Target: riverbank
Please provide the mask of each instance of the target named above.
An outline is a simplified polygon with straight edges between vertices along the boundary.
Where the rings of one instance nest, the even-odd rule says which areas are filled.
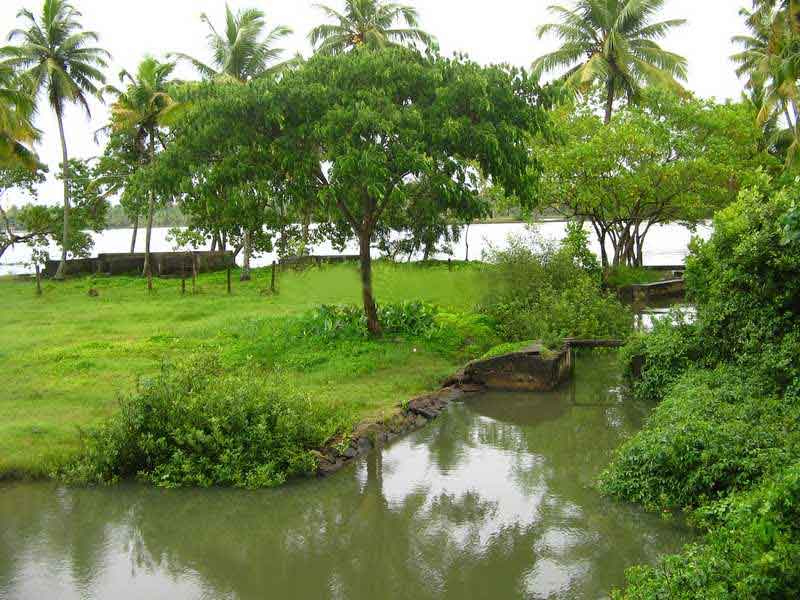
[[[156,280],[156,293],[148,295],[141,277],[81,278],[61,283],[45,281],[43,297],[36,297],[33,282],[0,277],[0,302],[7,308],[5,325],[0,331],[0,363],[6,376],[0,395],[0,479],[42,477],[74,455],[79,446],[79,428],[94,424],[116,411],[120,394],[132,392],[141,378],[156,374],[162,363],[197,351],[212,350],[226,366],[246,364],[256,372],[279,369],[300,391],[323,403],[345,403],[354,420],[380,419],[392,413],[398,404],[434,388],[463,364],[463,356],[422,340],[410,340],[399,337],[333,345],[297,344],[277,352],[271,336],[285,323],[320,305],[359,303],[358,272],[353,265],[280,274],[278,295],[263,294],[269,283],[269,271],[255,270],[253,282],[240,283],[234,273],[233,295],[226,295],[225,273],[201,275],[196,294],[180,295],[180,280]],[[423,267],[377,263],[374,281],[380,303],[418,300],[432,303],[455,313],[472,309],[485,288],[478,269],[468,265]]]

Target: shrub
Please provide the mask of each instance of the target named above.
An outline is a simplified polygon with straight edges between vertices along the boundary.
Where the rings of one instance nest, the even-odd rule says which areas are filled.
[[[529,339],[540,340],[549,347],[561,347],[564,337],[623,338],[629,334],[633,320],[631,313],[619,300],[601,289],[600,279],[590,266],[588,270],[584,268],[581,248],[576,241],[568,238],[568,244],[559,246],[553,243],[518,238],[511,239],[508,249],[489,253],[488,258],[491,264],[489,268],[490,287],[479,310],[493,319],[501,338],[511,341]]]
[[[323,305],[306,314],[296,322],[296,329],[302,337],[313,337],[323,340],[329,340],[347,338],[369,338],[369,334],[363,309],[354,305]],[[433,328],[437,310],[433,305],[423,302],[416,301],[394,304],[380,305],[377,311],[385,334],[402,335],[410,337],[424,336]]]
[[[671,385],[676,381],[691,367],[701,366],[702,351],[695,324],[686,322],[683,313],[677,312],[670,318],[658,319],[654,321],[652,331],[645,333],[638,333],[631,337],[628,343],[619,353],[624,373],[630,381],[635,397],[652,402],[660,401],[669,390]],[[634,365],[638,366],[638,373],[633,372]]]
[[[735,491],[749,489],[765,476],[776,472],[795,455],[796,449],[789,439],[800,435],[800,411],[777,397],[763,397],[759,386],[735,368],[721,367],[715,370],[693,370],[681,377],[654,411],[645,428],[619,449],[612,463],[601,478],[601,489],[606,493],[653,508],[683,509],[696,507]]]
[[[800,463],[794,463],[781,475],[768,481],[753,491],[735,495],[708,508],[705,512],[715,512],[715,525],[703,542],[689,545],[682,554],[665,557],[656,567],[635,567],[627,573],[629,586],[625,592],[616,592],[613,598],[633,600],[674,600],[704,598],[720,598],[746,600],[757,598],[791,598],[800,588],[800,474]]]
[[[295,391],[285,382],[277,378],[263,379],[250,372],[226,374],[212,355],[199,355],[175,366],[165,366],[159,376],[142,384],[137,392],[121,401],[120,411],[101,425],[83,433],[84,448],[78,459],[63,469],[61,476],[69,482],[86,484],[116,481],[134,476],[162,487],[197,486],[229,486],[256,488],[280,485],[290,477],[315,471],[316,462],[312,451],[352,424],[351,416],[343,407],[317,402]]]
[[[638,356],[642,377],[633,385],[637,397],[662,401],[642,431],[621,447],[601,481],[601,488],[607,493],[651,507],[693,509],[693,522],[709,530],[702,542],[687,547],[682,554],[665,558],[659,566],[630,570],[628,590],[617,598],[793,598],[800,586],[800,358],[800,240],[787,235],[787,213],[795,206],[800,186],[766,196],[756,191],[743,191],[737,202],[716,215],[710,241],[694,241],[687,264],[687,288],[698,309],[694,324],[664,320],[648,335],[638,337],[623,351],[627,361]]]

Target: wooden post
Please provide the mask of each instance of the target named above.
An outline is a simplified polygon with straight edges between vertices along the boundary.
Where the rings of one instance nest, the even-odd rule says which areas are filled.
[[[271,276],[271,284],[270,289],[273,294],[276,292],[276,272],[277,262],[273,261],[272,265]]]
[[[41,282],[41,278],[40,267],[38,263],[35,263],[36,283],[36,292],[37,296],[42,296]]]
[[[186,273],[185,256],[181,262],[181,295],[184,296],[186,292]]]
[[[192,262],[192,292],[193,296],[196,292],[197,268],[196,257],[194,253],[191,254]]]
[[[451,273],[452,271],[452,259],[448,257],[448,269]]]
[[[228,265],[226,270],[227,286],[227,293],[231,295],[231,269],[230,265]]]

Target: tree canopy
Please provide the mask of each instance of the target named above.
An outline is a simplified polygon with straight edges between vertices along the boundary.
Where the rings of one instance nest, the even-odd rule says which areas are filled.
[[[605,120],[610,122],[615,99],[625,97],[630,101],[636,101],[645,85],[668,88],[678,92],[684,91],[678,81],[687,78],[687,62],[685,58],[660,47],[656,41],[662,39],[673,29],[686,23],[683,19],[659,21],[654,19],[664,5],[664,0],[578,0],[573,10],[560,5],[550,6],[550,11],[560,18],[559,22],[542,25],[537,29],[539,38],[552,33],[563,42],[560,49],[537,58],[533,65],[534,72],[541,73],[558,69],[567,69],[562,79],[568,88],[586,94],[595,85],[601,84],[606,91]]]
[[[364,306],[372,333],[380,332],[372,289],[370,248],[400,206],[406,206],[422,181],[442,209],[471,214],[481,199],[475,175],[479,171],[526,202],[533,198],[541,166],[530,151],[533,134],[546,128],[543,92],[525,72],[503,67],[482,67],[468,60],[425,57],[409,49],[388,49],[315,57],[300,69],[288,73],[278,82],[206,90],[209,97],[197,102],[197,111],[176,130],[175,140],[159,160],[152,176],[168,188],[181,180],[184,194],[204,187],[242,191],[267,186],[271,193],[295,203],[308,201],[338,239],[357,239],[360,250]],[[208,202],[220,202],[218,194],[203,194]],[[242,121],[250,125],[245,133],[237,126]]]
[[[410,6],[383,0],[345,0],[345,10],[341,12],[325,5],[317,5],[320,10],[334,22],[317,26],[309,33],[309,39],[319,54],[336,54],[362,47],[377,49],[395,46],[413,45],[418,43],[424,46],[435,46],[435,39],[419,27],[419,18],[416,9]],[[397,22],[403,22],[407,27],[396,27]]]
[[[604,267],[612,262],[640,266],[645,238],[653,225],[677,222],[696,224],[733,200],[740,189],[755,179],[760,168],[775,169],[777,163],[765,150],[759,128],[755,124],[752,111],[742,104],[717,105],[709,101],[682,99],[668,92],[649,91],[643,97],[641,105],[626,105],[607,126],[586,104],[575,109],[563,108],[557,112],[557,141],[543,155],[545,170],[542,199],[568,216],[590,221],[602,243]],[[614,253],[611,259],[605,253],[605,241],[611,242]]]

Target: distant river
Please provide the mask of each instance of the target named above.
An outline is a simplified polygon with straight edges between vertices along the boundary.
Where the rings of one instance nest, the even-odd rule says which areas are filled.
[[[685,227],[676,224],[653,227],[646,240],[645,247],[645,264],[654,266],[683,264],[688,253],[688,244],[693,234]],[[471,225],[467,231],[463,232],[460,241],[453,245],[454,259],[463,260],[466,256],[466,248],[469,243],[469,260],[478,260],[489,246],[504,247],[509,237],[529,234],[529,228],[525,223],[487,224]],[[93,235],[95,243],[92,254],[129,252],[132,229],[111,229]],[[29,247],[19,245],[6,251],[0,262],[0,275],[24,274],[32,272]],[[154,253],[185,249],[176,246],[168,238],[169,228],[154,228],[151,249]],[[559,240],[564,236],[566,223],[561,221],[549,221],[534,225],[534,229],[545,238]],[[272,252],[256,256],[252,264],[257,267],[271,264],[276,257]],[[327,255],[340,254],[328,243],[323,243],[313,248],[313,253]],[[139,253],[144,251],[144,232],[140,229],[136,249]],[[357,246],[354,240],[342,253],[357,254]],[[711,228],[699,227],[696,234],[707,238]],[[61,255],[54,243],[50,249],[50,257],[57,258]],[[599,255],[599,244],[592,233],[592,250]],[[439,255],[434,258],[447,258],[447,255]]]

